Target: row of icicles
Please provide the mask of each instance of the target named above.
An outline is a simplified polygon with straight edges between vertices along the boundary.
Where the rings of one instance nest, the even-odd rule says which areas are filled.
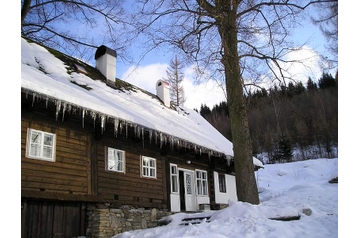
[[[231,158],[229,158],[223,154],[197,145],[178,138],[174,136],[165,134],[165,133],[147,128],[143,126],[117,118],[112,117],[102,113],[96,112],[90,109],[82,108],[76,105],[63,101],[52,98],[48,96],[38,94],[33,92],[33,98],[32,107],[36,100],[44,99],[46,103],[46,108],[47,108],[49,99],[53,100],[56,105],[56,120],[57,122],[60,113],[62,110],[62,121],[64,120],[64,116],[66,112],[74,114],[78,113],[79,107],[82,112],[82,126],[84,129],[85,117],[89,112],[93,122],[95,128],[96,120],[99,116],[102,134],[105,129],[106,121],[112,118],[114,125],[114,134],[117,138],[118,133],[122,134],[124,129],[125,131],[126,139],[128,136],[128,126],[133,127],[135,136],[138,138],[142,138],[144,148],[144,137],[145,131],[148,131],[150,144],[154,138],[155,143],[158,144],[158,139],[160,143],[160,148],[168,142],[169,142],[171,148],[173,151],[174,146],[187,148],[190,149],[194,149],[195,153],[203,153],[208,152],[209,160],[212,155],[219,157],[224,156],[228,161],[229,165]],[[26,93],[26,99],[28,96],[28,90]]]

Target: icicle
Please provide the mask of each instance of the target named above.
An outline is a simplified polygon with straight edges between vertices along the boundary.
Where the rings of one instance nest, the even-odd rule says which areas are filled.
[[[102,135],[104,130],[105,129],[105,125],[106,117],[103,113],[101,116],[101,127]]]
[[[69,103],[67,109],[69,110],[66,110],[70,113],[71,113],[72,105],[70,104]]]
[[[122,122],[120,122],[119,126],[120,130],[120,134],[122,134],[123,126]]]
[[[37,94],[35,93],[33,93],[33,97],[32,106],[33,107]]]
[[[200,156],[202,152],[202,148],[199,148],[199,154]]]
[[[151,130],[149,130],[149,141],[151,145],[152,135],[153,137],[153,131]]]
[[[91,117],[93,118],[94,124],[94,128],[95,128],[96,114],[95,112],[91,111]]]
[[[114,134],[117,138],[118,131],[119,119],[115,118],[114,121]]]
[[[144,129],[142,126],[141,131],[142,136],[143,150],[144,148]]]
[[[227,155],[226,154],[227,165],[230,166],[232,158],[231,156]]]
[[[161,132],[160,134],[160,148],[162,148],[163,142],[163,136]]]
[[[167,144],[168,137],[165,135],[163,135],[164,139],[164,144]]]
[[[84,129],[84,120],[86,112],[86,109],[83,109],[82,112],[82,126]]]
[[[158,137],[158,133],[159,132],[155,131],[155,143],[157,146]]]
[[[141,132],[142,128],[138,126],[137,129],[137,137],[140,138],[141,136]]]
[[[46,97],[46,110],[48,106],[48,101],[49,99],[50,98]]]
[[[137,125],[134,125],[134,136],[136,139],[137,135]]]
[[[61,109],[61,101],[57,101],[56,104],[56,122],[58,120],[58,116],[59,112]]]
[[[62,123],[64,120],[65,112],[66,110],[67,104],[65,101],[63,104],[63,108],[62,112],[63,114],[62,119]]]
[[[126,138],[128,138],[128,124],[129,123],[125,122],[126,132]]]
[[[172,150],[173,150],[174,144],[174,137],[172,136],[170,136],[170,143],[169,141],[171,149]]]

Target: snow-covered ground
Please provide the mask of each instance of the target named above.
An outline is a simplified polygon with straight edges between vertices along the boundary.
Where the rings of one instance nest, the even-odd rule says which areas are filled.
[[[168,225],[148,229],[125,232],[117,235],[112,238],[132,238],[136,237],[157,238],[172,238],[177,237],[194,238],[227,238],[238,237],[242,238],[255,237],[275,238],[280,237],[289,238],[308,237],[317,238],[325,238],[338,237],[338,183],[328,183],[331,178],[338,177],[338,158],[328,159],[323,158],[282,164],[268,164],[256,173],[261,204],[257,205],[240,202],[231,202],[228,208],[218,211],[210,211],[192,214],[177,213],[166,219],[173,219]],[[204,221],[200,224],[184,226],[180,225],[182,219],[189,216],[203,216],[210,215],[209,223]],[[283,217],[288,216],[300,216],[300,220],[284,221],[277,221],[269,218]]]

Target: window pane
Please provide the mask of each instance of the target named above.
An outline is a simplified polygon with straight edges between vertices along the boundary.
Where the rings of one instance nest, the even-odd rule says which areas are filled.
[[[143,174],[144,176],[148,176],[148,168],[144,167],[143,170]]]
[[[150,160],[150,167],[155,167],[155,161],[154,160]]]
[[[148,159],[147,158],[143,158],[143,166],[148,166]]]
[[[107,169],[110,170],[115,170],[116,164],[114,156],[114,150],[112,148],[108,148],[107,157]]]
[[[53,135],[48,134],[44,134],[44,145],[52,146],[53,144]]]
[[[186,194],[192,194],[192,189],[191,182],[192,184],[191,177],[189,174],[188,174],[186,174]]]
[[[203,182],[202,190],[203,188],[203,193],[201,194],[206,195],[207,195],[207,183],[205,179]]]
[[[30,150],[29,154],[32,156],[34,156],[39,157],[40,155],[40,145],[32,144],[30,148]]]
[[[202,194],[201,191],[201,185],[200,180],[197,180],[197,184],[198,194],[201,195]]]
[[[43,148],[43,157],[51,159],[52,157],[52,147],[47,147],[49,146]]]
[[[117,160],[122,162],[123,160],[123,153],[124,155],[123,151],[116,151],[116,156]]]
[[[176,175],[172,175],[172,192],[178,192],[178,188],[177,177]]]
[[[34,143],[40,144],[41,142],[41,137],[42,139],[41,133],[33,131],[31,133],[31,142]]]
[[[118,160],[117,171],[123,171],[123,163],[119,161]]]

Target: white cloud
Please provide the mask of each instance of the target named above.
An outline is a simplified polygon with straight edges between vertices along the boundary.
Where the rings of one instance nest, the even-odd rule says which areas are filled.
[[[127,69],[120,78],[123,80],[128,82],[138,87],[150,92],[154,94],[156,94],[156,82],[164,77],[166,77],[166,70],[168,66],[167,64],[159,63],[155,63],[157,64],[152,64],[144,66],[137,66],[139,67],[132,66]]]
[[[285,77],[289,77],[293,78],[297,82],[302,82],[305,87],[307,82],[307,81],[310,76],[312,80],[317,82],[320,77],[322,76],[323,68],[320,64],[321,63],[321,59],[318,53],[309,47],[305,46],[300,50],[294,51],[286,55],[285,60],[289,62],[285,63],[280,63],[281,68],[284,69],[283,73]],[[268,80],[262,85],[267,88],[272,86],[278,83],[277,79],[272,80]],[[280,75],[279,71],[276,65],[271,64],[272,69],[273,68],[276,75]]]
[[[215,105],[225,100],[225,96],[222,89],[218,86],[217,82],[211,79],[199,83],[195,81],[194,73],[192,68],[189,67],[183,70],[184,76],[183,85],[186,99],[185,106],[191,109],[200,109],[201,104],[205,104],[211,108]],[[136,68],[132,66],[127,69],[120,78],[123,80],[150,92],[156,95],[156,82],[160,79],[167,78],[166,70],[169,64],[157,63],[144,66],[140,66]]]

